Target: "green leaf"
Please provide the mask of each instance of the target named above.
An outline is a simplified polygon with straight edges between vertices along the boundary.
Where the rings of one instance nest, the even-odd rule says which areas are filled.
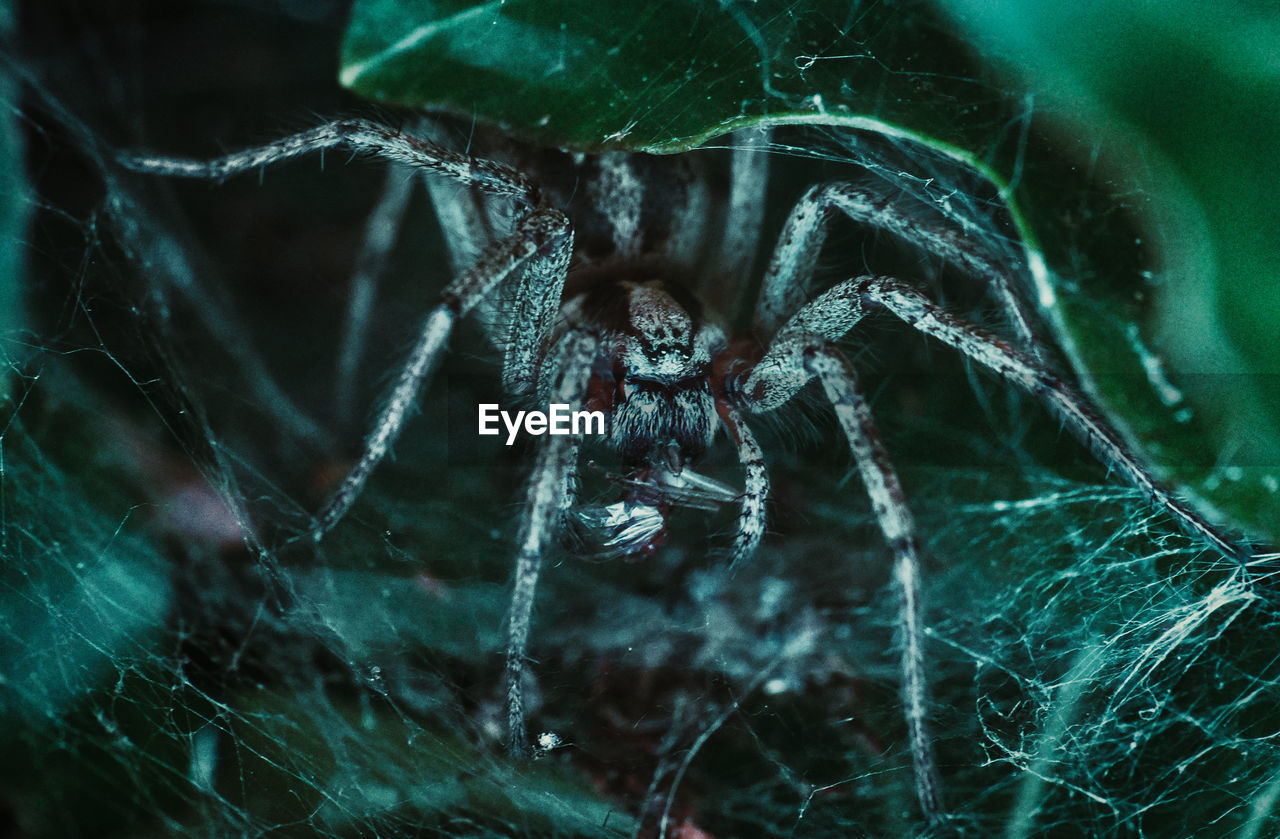
[[[586,149],[613,147],[670,152],[694,147],[708,138],[765,116],[841,117],[870,115],[963,145],[966,138],[977,142],[987,96],[973,80],[953,71],[965,49],[933,21],[924,6],[853,8],[846,2],[820,0],[800,6],[779,2],[705,4],[681,2],[599,4],[573,0],[473,3],[358,0],[344,41],[340,79],[352,91],[387,104],[440,107],[495,123],[520,136],[543,143]]]

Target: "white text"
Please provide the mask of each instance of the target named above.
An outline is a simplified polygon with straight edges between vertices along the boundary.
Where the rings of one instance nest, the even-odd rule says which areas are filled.
[[[525,433],[536,436],[547,434],[558,435],[605,434],[605,413],[598,411],[571,411],[569,404],[551,404],[548,411],[517,411],[514,415],[501,409],[496,403],[478,405],[478,434],[483,435],[497,435],[501,433],[498,423],[499,418],[507,431],[506,446],[513,444],[522,427]]]

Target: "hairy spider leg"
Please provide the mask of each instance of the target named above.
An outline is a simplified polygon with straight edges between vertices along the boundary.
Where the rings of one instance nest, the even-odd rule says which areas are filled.
[[[720,241],[712,265],[715,270],[707,272],[699,290],[700,297],[710,310],[733,316],[741,302],[742,290],[749,282],[763,227],[766,202],[763,194],[768,184],[770,156],[764,152],[771,138],[768,129],[746,129],[733,134],[734,146],[731,153],[729,195]]]
[[[1035,355],[1040,356],[1030,314],[1003,272],[987,257],[976,251],[960,231],[903,212],[887,197],[853,183],[833,182],[812,187],[794,206],[784,225],[763,280],[755,312],[754,330],[763,337],[770,337],[795,312],[811,298],[814,290],[810,288],[818,256],[826,239],[832,209],[838,209],[855,222],[888,232],[939,257],[988,285],[1002,304],[1021,343]]]
[[[642,228],[644,184],[631,165],[627,152],[606,152],[597,157],[598,171],[587,181],[586,188],[594,206],[602,211],[611,233],[614,259],[633,259],[641,254],[642,246]]]
[[[499,232],[511,229],[510,204],[505,201],[487,201],[485,193],[456,180],[436,177],[431,172],[423,172],[421,177],[436,216],[453,277],[459,275],[479,259],[487,245],[501,237]],[[474,312],[480,323],[505,323],[498,294],[492,295],[479,302]],[[442,143],[444,129],[430,119],[425,118],[413,127],[416,133],[433,142]]]
[[[800,308],[778,332],[763,358],[753,368],[738,392],[751,412],[762,413],[776,409],[792,398],[815,374],[821,377],[825,392],[834,407],[872,501],[873,510],[895,558],[893,577],[899,592],[898,621],[902,646],[903,693],[917,794],[923,812],[932,823],[943,819],[945,812],[926,724],[926,680],[924,672],[921,576],[914,522],[889,457],[875,430],[864,398],[858,391],[852,371],[843,358],[825,346],[847,334],[864,314],[855,288],[846,283],[839,284]]]
[[[742,420],[739,412],[721,404],[717,408],[721,423],[736,447],[739,460],[745,471],[746,477],[737,528],[728,559],[730,565],[748,559],[755,553],[766,530],[766,504],[769,493],[769,481],[762,451],[750,429]]]
[[[1252,556],[1246,547],[1232,540],[1188,505],[1161,485],[1139,458],[1088,399],[1074,390],[1040,361],[948,311],[928,298],[910,284],[891,277],[877,276],[854,279],[860,300],[865,304],[882,307],[920,331],[935,337],[1036,396],[1060,418],[1069,430],[1087,446],[1103,465],[1120,473],[1125,481],[1142,491],[1154,503],[1169,513],[1186,532],[1202,540],[1226,557],[1236,560],[1243,567]]]
[[[1233,541],[1184,502],[1162,487],[1136,454],[1087,399],[1073,389],[1039,360],[936,304],[909,283],[889,276],[864,276],[839,282],[805,307],[781,331],[741,388],[755,402],[752,411],[768,411],[789,399],[812,375],[807,369],[798,374],[797,363],[803,364],[806,335],[828,341],[838,340],[874,308],[884,308],[918,330],[937,338],[1039,398],[1090,451],[1103,465],[1120,473],[1125,481],[1144,492],[1151,501],[1170,514],[1184,530],[1226,556],[1243,564],[1251,557],[1247,549]]]
[[[523,757],[529,753],[524,711],[522,683],[535,594],[542,558],[556,530],[560,516],[573,496],[571,489],[583,434],[546,435],[542,442],[526,492],[526,500],[519,533],[514,586],[508,618],[508,641],[506,655],[506,673],[508,708],[508,750],[513,757]],[[554,402],[579,406],[585,402],[592,363],[598,347],[598,337],[583,329],[570,329],[553,346],[542,366],[545,375],[551,377],[548,398]]]
[[[871,501],[874,513],[894,556],[893,577],[901,597],[899,620],[901,639],[902,694],[912,754],[916,789],[923,813],[932,824],[942,820],[946,812],[927,725],[927,685],[924,666],[920,559],[915,523],[890,457],[876,429],[869,406],[857,383],[852,367],[842,355],[833,349],[821,346],[806,355],[806,368],[818,376],[846,437]]]
[[[307,154],[342,146],[358,153],[367,153],[420,170],[436,172],[490,194],[511,197],[528,209],[539,204],[539,190],[527,176],[503,164],[453,151],[437,144],[371,121],[360,119],[347,119],[334,121],[276,141],[209,160],[198,160],[122,153],[118,159],[126,168],[154,174],[220,181],[237,174],[258,169]]]
[[[572,244],[572,234],[568,219],[557,210],[538,209],[521,219],[514,234],[492,246],[479,261],[450,284],[441,294],[442,302],[429,313],[420,331],[420,336],[368,436],[361,456],[317,515],[311,533],[318,539],[340,521],[359,495],[373,470],[386,454],[402,427],[424,381],[428,379],[457,320],[463,317],[498,284],[526,265],[547,263],[567,268]],[[549,280],[554,287],[547,291],[558,299],[565,273],[538,269],[533,272]]]
[[[393,165],[387,168],[384,185],[376,205],[365,225],[362,247],[356,258],[350,284],[343,329],[334,377],[334,399],[337,415],[344,423],[349,420],[354,409],[357,377],[373,317],[373,306],[380,280],[396,242],[409,204],[414,180],[402,167]]]
[[[537,259],[529,261],[515,279],[514,308],[511,314],[502,371],[504,389],[515,396],[534,392],[539,384],[539,369],[557,318],[573,251],[573,233],[567,228],[559,246]]]
[[[454,274],[459,274],[476,261],[484,250],[485,245],[498,237],[494,230],[490,214],[485,210],[483,196],[460,183],[430,176],[425,172],[422,178],[430,198]]]
[[[679,163],[678,180],[680,188],[668,199],[668,209],[671,219],[670,231],[663,247],[664,253],[675,265],[696,267],[700,255],[704,253],[711,235],[708,231],[708,220],[713,212],[713,204],[706,180],[700,173],[690,156],[682,156]],[[697,290],[702,301],[707,301],[706,289],[700,286]],[[699,276],[706,280],[706,272],[698,272]]]

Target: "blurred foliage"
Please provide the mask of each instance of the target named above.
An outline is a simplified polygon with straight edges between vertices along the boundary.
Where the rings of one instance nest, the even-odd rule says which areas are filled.
[[[1145,443],[1159,463],[1185,485],[1273,541],[1280,533],[1280,328],[1280,196],[1273,188],[1280,170],[1280,10],[1268,3],[1234,2],[1206,5],[1183,0],[1155,5],[1129,0],[1110,0],[1075,8],[1020,0],[941,0],[940,4],[995,66],[1030,90],[1063,154],[1096,171],[1112,192],[1137,208],[1142,247],[1150,253],[1146,276],[1117,278],[1094,264],[1066,276],[1073,299],[1060,312],[1078,366],[1093,378],[1105,399]],[[1152,386],[1140,387],[1146,365]],[[1167,375],[1171,388],[1153,380]]]

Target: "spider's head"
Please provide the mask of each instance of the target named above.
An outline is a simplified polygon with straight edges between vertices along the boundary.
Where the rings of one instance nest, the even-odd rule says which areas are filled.
[[[613,350],[615,390],[611,412],[610,440],[629,465],[647,461],[655,449],[675,443],[683,461],[699,456],[712,442],[716,426],[716,407],[709,380],[713,356],[726,344],[722,329],[703,322],[656,281],[623,284],[627,307],[620,318]]]

